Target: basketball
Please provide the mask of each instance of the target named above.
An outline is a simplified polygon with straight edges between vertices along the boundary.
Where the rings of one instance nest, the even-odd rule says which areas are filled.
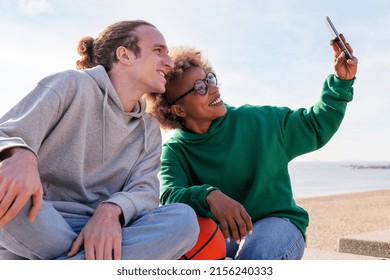
[[[198,220],[200,231],[197,242],[194,247],[180,258],[182,260],[218,260],[225,259],[226,255],[226,249],[225,240],[221,231],[216,223],[210,218],[198,217]]]

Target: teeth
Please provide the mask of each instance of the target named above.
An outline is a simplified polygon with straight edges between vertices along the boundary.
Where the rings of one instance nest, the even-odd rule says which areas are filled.
[[[158,71],[159,75],[160,75],[165,78],[165,74],[161,71]]]
[[[213,102],[208,105],[211,106],[212,106],[217,104],[221,102],[222,101],[221,98],[217,98],[217,99],[213,101]]]

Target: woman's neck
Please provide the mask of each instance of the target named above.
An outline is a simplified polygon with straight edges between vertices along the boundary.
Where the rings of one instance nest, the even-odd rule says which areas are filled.
[[[212,121],[198,122],[193,121],[189,120],[185,120],[184,123],[186,129],[194,133],[199,134],[203,134],[207,133],[212,123]]]

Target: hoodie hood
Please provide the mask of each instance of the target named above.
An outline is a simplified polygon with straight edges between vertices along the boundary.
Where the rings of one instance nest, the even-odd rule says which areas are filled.
[[[128,123],[132,122],[133,118],[139,119],[142,126],[143,135],[144,141],[144,148],[146,152],[148,152],[147,141],[147,128],[144,117],[146,113],[146,101],[142,98],[137,102],[131,112],[125,112],[124,107],[115,89],[112,84],[107,72],[103,66],[100,65],[93,68],[88,69],[84,70],[96,83],[100,88],[103,95],[102,110],[102,120],[103,124],[102,145],[103,148],[102,153],[102,160],[104,163],[105,155],[105,151],[107,136],[107,115],[110,113],[115,113],[122,118]],[[135,125],[138,125],[138,122],[134,122]]]
[[[107,72],[103,66],[100,65],[93,68],[88,69],[84,70],[91,78],[95,80],[95,81],[101,89],[103,94],[106,101],[110,100],[110,103],[118,109],[125,115],[131,117],[140,118],[145,114],[146,110],[146,103],[143,98],[139,100],[131,112],[125,112],[124,107],[117,93],[112,84]]]
[[[180,129],[176,130],[174,134],[172,139],[174,139],[186,142],[191,142],[195,143],[197,142],[201,142],[218,132],[220,130],[224,123],[224,121],[229,114],[229,113],[232,109],[232,107],[231,107],[226,104],[225,105],[227,111],[225,115],[218,118],[213,121],[210,126],[208,131],[207,132],[203,134],[199,134],[189,131],[185,129]]]

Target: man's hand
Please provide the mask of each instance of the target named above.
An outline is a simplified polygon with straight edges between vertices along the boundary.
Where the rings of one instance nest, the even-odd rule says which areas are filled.
[[[88,260],[113,260],[111,259],[119,260],[121,259],[122,237],[122,228],[120,222],[120,218],[122,211],[120,207],[111,203],[102,203],[96,210],[94,214],[87,224],[80,233],[74,242],[70,251],[68,257],[74,256],[84,244],[85,258]]]
[[[211,211],[221,225],[223,234],[226,239],[230,242],[230,237],[229,228],[230,226],[231,233],[234,240],[237,243],[246,236],[247,233],[251,234],[253,227],[252,223],[251,218],[241,204],[226,195],[218,190],[216,190],[211,192],[207,195],[206,200],[210,207]]]
[[[334,52],[334,60],[335,62],[334,67],[336,76],[341,79],[345,80],[349,80],[353,79],[356,75],[357,72],[358,60],[357,58],[353,56],[353,51],[351,47],[346,41],[343,35],[341,34],[340,36],[344,43],[347,48],[352,55],[352,57],[348,59],[346,59],[345,53],[342,51],[338,44],[336,40],[332,40],[331,44],[333,48]]]
[[[0,162],[0,226],[4,226],[14,218],[26,204],[30,198],[32,201],[32,206],[28,215],[30,221],[33,222],[42,207],[42,201],[43,193],[42,186],[38,170],[38,160],[34,153],[27,149],[23,148],[12,148],[8,151],[8,157]]]

